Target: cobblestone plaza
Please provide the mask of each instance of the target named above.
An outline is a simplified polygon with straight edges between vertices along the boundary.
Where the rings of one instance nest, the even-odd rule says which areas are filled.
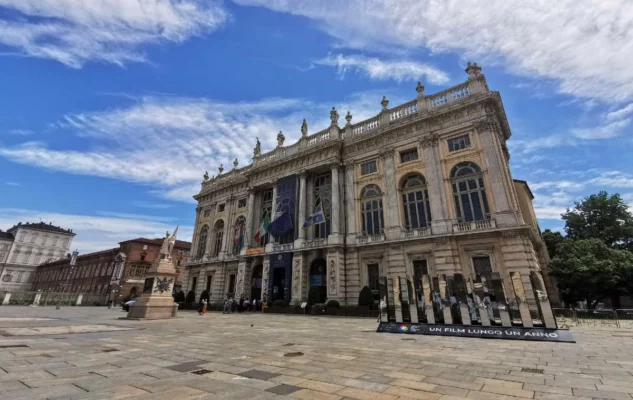
[[[203,317],[191,312],[182,312],[174,320],[143,322],[118,320],[124,314],[118,310],[84,307],[65,307],[60,310],[50,308],[2,307],[0,311],[0,399],[173,399],[194,398],[217,399],[363,399],[380,400],[413,399],[633,399],[633,331],[608,327],[573,327],[575,344],[494,340],[375,333],[376,322],[370,319],[249,314],[228,314],[210,313]]]

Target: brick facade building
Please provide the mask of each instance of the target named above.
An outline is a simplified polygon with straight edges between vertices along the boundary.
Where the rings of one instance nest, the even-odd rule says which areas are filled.
[[[131,295],[142,291],[145,274],[158,255],[164,239],[156,239],[138,238],[136,239],[120,242],[120,252],[126,256],[123,272],[121,276],[119,294],[123,297],[127,297]],[[177,270],[178,274],[174,288],[177,292],[182,285],[183,266],[187,261],[191,246],[190,242],[177,240],[172,253],[173,263]]]
[[[112,277],[115,271],[115,259],[119,252],[119,248],[113,248],[107,250],[78,256],[75,267],[70,266],[70,258],[67,258],[43,264],[39,266],[34,280],[32,290],[39,291],[89,293],[98,294],[105,294],[109,293],[109,288]]]

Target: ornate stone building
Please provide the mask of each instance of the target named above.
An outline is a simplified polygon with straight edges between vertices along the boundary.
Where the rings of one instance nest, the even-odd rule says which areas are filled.
[[[212,303],[220,301],[228,295],[273,300],[299,301],[307,299],[317,302],[335,299],[342,304],[356,304],[362,287],[367,286],[378,296],[378,276],[462,275],[488,277],[495,272],[502,272],[506,288],[512,288],[508,272],[546,271],[547,257],[532,207],[532,196],[526,182],[513,180],[509,167],[509,155],[506,143],[511,134],[499,92],[490,91],[480,66],[468,63],[466,82],[436,94],[426,95],[423,86],[418,82],[416,100],[391,108],[386,97],[382,101],[382,110],[374,117],[356,124],[348,111],[341,126],[338,111],[332,107],[330,127],[310,135],[305,121],[301,128],[302,136],[297,143],[286,147],[280,131],[276,149],[263,154],[258,140],[251,165],[239,169],[236,161],[233,169],[210,179],[206,173],[199,195],[193,196],[198,202],[191,255],[185,271],[186,290],[194,290],[197,296],[204,290],[210,290]],[[266,235],[257,242],[253,237],[262,223],[284,217],[290,221],[276,238]],[[302,228],[305,219],[322,210],[326,222]],[[555,303],[555,295],[547,278],[546,283]],[[532,286],[528,278],[524,284],[528,294]],[[512,290],[506,289],[508,299],[514,297]],[[528,303],[535,305],[533,294]]]
[[[40,222],[38,223],[20,223],[8,229],[6,233],[2,232],[0,236],[0,291],[6,291],[13,292],[30,290],[37,267],[41,263],[63,259],[68,255],[72,240],[75,234],[70,230]],[[2,260],[2,255],[6,253],[5,260]],[[12,237],[11,246],[7,245]]]

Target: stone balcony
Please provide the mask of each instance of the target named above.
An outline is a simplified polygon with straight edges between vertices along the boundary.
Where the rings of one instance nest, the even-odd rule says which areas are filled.
[[[319,239],[307,240],[302,243],[302,248],[305,249],[315,248],[324,247],[328,245],[328,241],[327,238],[317,238]]]
[[[463,233],[467,232],[489,230],[496,229],[496,221],[493,219],[488,219],[486,220],[457,223],[453,225],[453,233]]]

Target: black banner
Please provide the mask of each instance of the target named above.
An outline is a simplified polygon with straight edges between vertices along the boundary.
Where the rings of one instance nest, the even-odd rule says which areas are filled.
[[[559,329],[535,328],[507,327],[467,326],[433,324],[387,323],[381,322],[377,328],[377,332],[450,336],[515,340],[524,340],[575,343],[569,330]]]

